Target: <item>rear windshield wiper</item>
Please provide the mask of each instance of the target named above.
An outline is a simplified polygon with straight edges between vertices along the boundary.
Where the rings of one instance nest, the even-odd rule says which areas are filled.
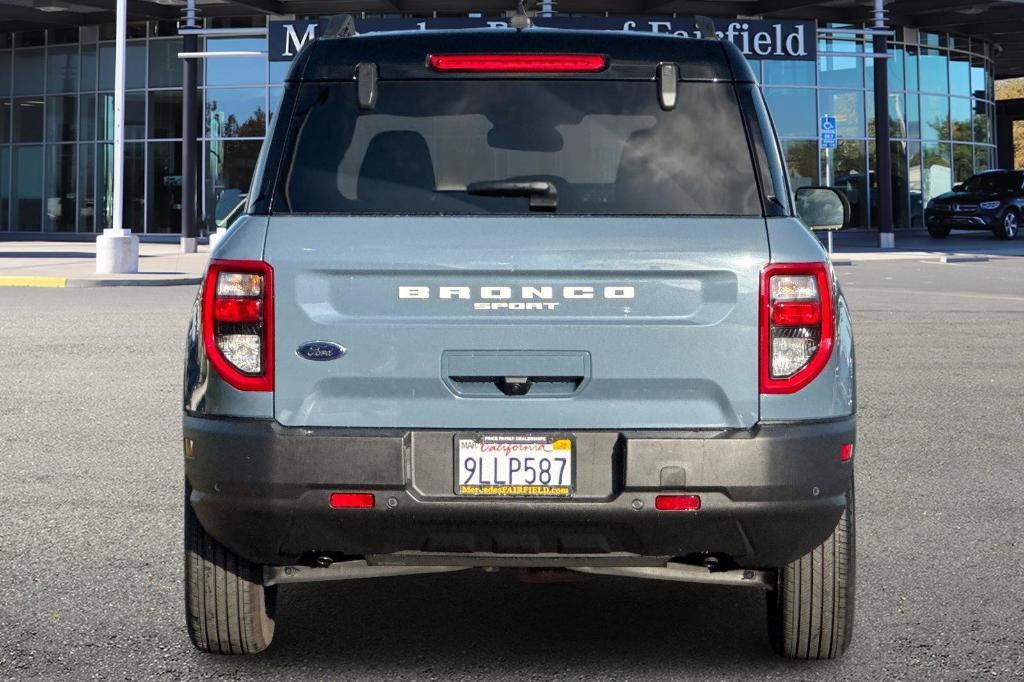
[[[550,181],[523,181],[503,180],[501,181],[485,181],[470,183],[466,189],[467,194],[487,196],[529,196],[529,208],[533,211],[555,211],[557,207],[557,189]]]

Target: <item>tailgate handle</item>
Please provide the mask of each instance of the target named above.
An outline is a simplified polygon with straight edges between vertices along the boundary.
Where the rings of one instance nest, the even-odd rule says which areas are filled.
[[[519,397],[529,395],[533,397],[567,397],[578,392],[590,377],[590,353],[576,351],[449,351],[444,353],[442,364],[443,379],[453,393],[465,397]]]
[[[507,396],[524,396],[528,394],[535,384],[551,384],[553,388],[562,388],[567,392],[574,392],[583,382],[584,376],[566,377],[544,376],[452,376],[451,381],[456,384],[492,384],[503,394]]]

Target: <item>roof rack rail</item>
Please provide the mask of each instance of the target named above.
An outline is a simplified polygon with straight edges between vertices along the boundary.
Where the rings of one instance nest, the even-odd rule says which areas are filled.
[[[327,17],[327,22],[325,27],[320,34],[320,38],[347,37],[356,35],[355,20],[351,14],[340,14]]]

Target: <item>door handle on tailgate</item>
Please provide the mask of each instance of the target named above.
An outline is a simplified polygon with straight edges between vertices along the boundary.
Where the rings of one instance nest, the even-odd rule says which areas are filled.
[[[585,351],[445,351],[442,356],[442,378],[452,392],[461,397],[515,397],[519,396],[544,397],[567,397],[576,394],[590,378],[590,354]]]

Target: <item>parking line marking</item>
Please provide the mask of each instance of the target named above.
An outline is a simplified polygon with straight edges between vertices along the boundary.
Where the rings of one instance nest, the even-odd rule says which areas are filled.
[[[0,287],[30,287],[53,288],[62,288],[66,286],[67,278],[63,277],[45,276],[0,276]]]

